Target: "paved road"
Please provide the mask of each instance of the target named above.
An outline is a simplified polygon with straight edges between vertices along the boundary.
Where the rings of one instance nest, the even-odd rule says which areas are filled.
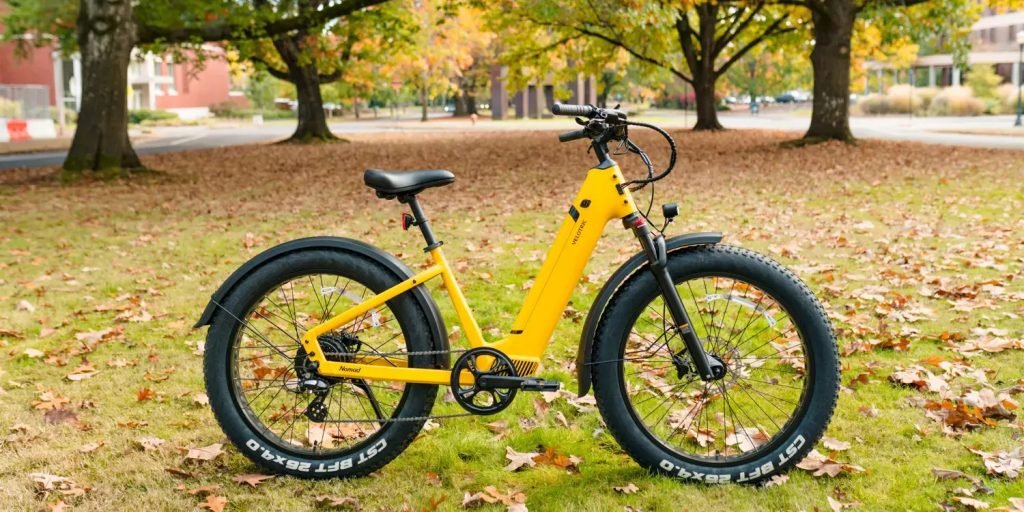
[[[988,116],[973,118],[851,117],[851,129],[856,137],[913,141],[925,143],[1024,150],[1024,130],[1017,136],[944,133],[955,130],[1004,130],[1013,126],[1012,116]],[[149,154],[270,142],[286,138],[293,131],[293,125],[286,123],[269,123],[261,126],[240,123],[224,125],[152,128],[148,133],[135,136],[135,148],[139,154]],[[504,130],[568,130],[572,128],[567,119],[525,120],[498,122],[483,120],[474,125],[468,120],[447,118],[425,123],[407,119],[401,120],[382,119],[331,123],[331,130],[340,135],[366,133]],[[745,112],[721,115],[721,121],[726,128],[745,129],[767,129],[792,131],[797,135],[807,129],[809,117],[783,112],[751,116]],[[65,159],[66,151],[48,151],[36,153],[0,155],[0,168],[57,166]],[[693,122],[693,115],[674,111],[651,111],[648,116],[657,124],[673,128],[682,128]]]
[[[851,129],[855,137],[910,141],[934,144],[1013,149],[1024,149],[1024,129],[1017,135],[991,135],[964,133],[952,133],[959,131],[1004,131],[1013,128],[1014,116],[987,116],[967,118],[934,117],[922,118],[912,118],[901,116],[881,117],[851,117]],[[777,114],[758,116],[737,113],[721,116],[721,121],[726,128],[771,129],[799,132],[805,131],[809,125],[809,118],[793,115]]]

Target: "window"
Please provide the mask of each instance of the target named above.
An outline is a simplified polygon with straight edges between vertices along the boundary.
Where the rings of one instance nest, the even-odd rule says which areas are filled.
[[[176,95],[178,90],[177,83],[177,77],[175,71],[175,63],[171,61],[166,61],[166,74],[171,79],[170,83],[168,87],[168,93],[172,95]]]

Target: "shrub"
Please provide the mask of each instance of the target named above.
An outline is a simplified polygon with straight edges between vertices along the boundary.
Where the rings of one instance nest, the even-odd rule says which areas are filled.
[[[929,115],[948,116],[976,116],[984,113],[986,107],[985,102],[974,97],[970,88],[956,86],[945,88],[936,95],[932,101],[929,110]]]
[[[0,98],[0,118],[18,118],[22,117],[22,106],[21,102],[11,100],[4,98]]]
[[[990,99],[997,100],[997,89],[1004,79],[996,73],[994,66],[990,65],[975,65],[971,67],[966,79],[966,84],[971,90],[976,98],[984,100]]]
[[[922,110],[923,101],[919,96],[916,89],[909,85],[893,85],[887,92],[886,97],[887,113],[899,113],[908,114],[912,112],[918,112]]]
[[[129,123],[134,124],[140,124],[147,121],[162,121],[174,119],[179,119],[179,117],[176,113],[159,110],[138,109],[129,111]]]
[[[920,98],[921,102],[920,108],[914,112],[926,114],[935,96],[938,94],[939,90],[933,87],[922,87],[915,89],[914,93],[916,97]]]
[[[889,113],[889,100],[887,96],[876,94],[870,94],[859,99],[857,105],[863,114],[871,115],[884,114]]]
[[[265,120],[282,119],[292,119],[298,116],[296,112],[289,110],[270,109],[266,110],[262,110],[250,108],[243,108],[236,104],[231,102],[223,102],[210,107],[211,113],[216,117],[230,119],[248,119],[255,115],[262,115]]]
[[[1001,101],[1001,109],[1003,113],[1016,113],[1018,97],[1018,89],[1011,84],[1004,84],[998,88],[997,93],[998,97]]]

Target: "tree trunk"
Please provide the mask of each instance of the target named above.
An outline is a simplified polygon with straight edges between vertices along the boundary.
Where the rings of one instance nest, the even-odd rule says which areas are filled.
[[[456,93],[455,97],[453,98],[454,102],[454,109],[453,116],[458,117],[465,116],[469,115],[466,104],[464,96],[460,93]]]
[[[475,99],[476,97],[462,89],[454,98],[455,105],[454,116],[458,117],[467,116],[474,114],[478,114]]]
[[[422,110],[421,115],[421,122],[424,122],[428,121],[427,91],[425,86],[420,88],[420,98]]]
[[[127,72],[131,51],[135,43],[135,23],[132,16],[132,2],[112,2],[101,0],[81,0],[77,29],[83,69],[82,102],[76,131],[64,164],[65,176],[70,177],[82,172],[118,169],[140,169],[142,165],[128,138]]]
[[[856,13],[856,5],[850,0],[828,0],[812,11],[815,45],[811,55],[814,76],[813,99],[813,107],[810,127],[804,137],[808,141],[831,140],[840,140],[850,142],[854,140],[849,125],[850,58],[851,39]]]
[[[710,130],[723,130],[724,128],[720,123],[717,116],[716,100],[715,95],[715,73],[711,70],[698,69],[693,73],[694,77],[693,83],[695,98],[695,104],[697,120],[693,130],[697,131]]]
[[[327,124],[320,87],[320,76],[314,59],[301,59],[301,42],[307,37],[301,30],[298,34],[284,36],[274,39],[273,43],[282,60],[287,66],[289,81],[295,85],[298,104],[298,123],[295,131],[287,141],[304,143],[328,141],[338,139],[331,133]]]

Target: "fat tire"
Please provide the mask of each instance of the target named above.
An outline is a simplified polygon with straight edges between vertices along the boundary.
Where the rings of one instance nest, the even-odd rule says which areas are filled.
[[[370,259],[344,250],[315,248],[293,252],[270,261],[254,270],[235,286],[221,304],[230,314],[219,308],[212,320],[207,337],[204,365],[204,374],[209,400],[216,419],[227,436],[243,455],[267,471],[309,479],[350,478],[364,476],[380,468],[398,456],[417,436],[426,420],[391,422],[346,452],[317,457],[295,452],[268,439],[249,423],[235,396],[230,371],[231,350],[237,330],[242,326],[235,318],[242,318],[268,291],[294,277],[319,272],[331,272],[344,275],[378,293],[398,284],[402,279]],[[432,330],[426,314],[408,293],[387,302],[400,326],[409,351],[431,351]],[[437,393],[437,385],[407,384],[406,393],[392,417],[415,418],[429,415]],[[430,356],[415,356],[409,359],[412,366],[426,368],[431,366]]]
[[[795,275],[771,259],[746,249],[724,245],[707,245],[679,250],[668,255],[668,270],[676,284],[702,272],[722,272],[741,277],[772,295],[790,314],[805,340],[811,381],[794,418],[796,424],[772,449],[761,454],[755,459],[732,465],[709,464],[683,458],[655,442],[648,435],[647,430],[633,415],[622,382],[622,364],[595,364],[591,369],[597,405],[609,431],[625,451],[639,464],[650,471],[683,479],[715,483],[736,482],[757,483],[785,471],[803,459],[824,434],[837,402],[840,378],[840,366],[833,329],[819,301]],[[642,308],[661,293],[651,273],[644,269],[637,272],[616,291],[601,319],[595,337],[591,361],[611,361],[622,358],[622,347]]]

